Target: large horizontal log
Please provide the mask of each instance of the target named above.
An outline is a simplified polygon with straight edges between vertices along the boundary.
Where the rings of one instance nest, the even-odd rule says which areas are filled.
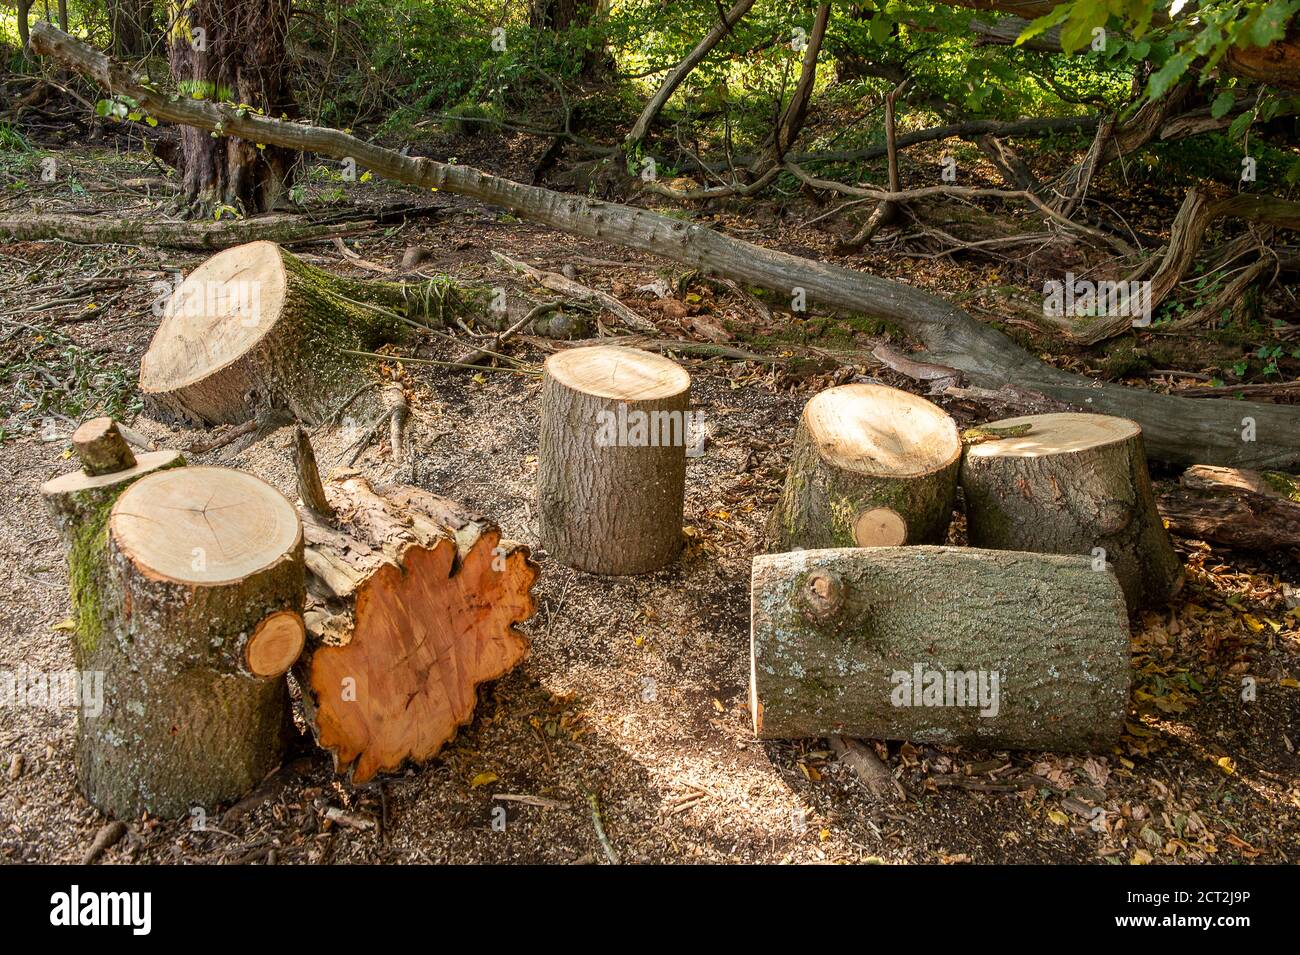
[[[153,117],[265,143],[341,158],[348,158],[384,177],[474,198],[570,233],[651,251],[688,266],[789,295],[802,288],[808,300],[894,322],[927,346],[929,360],[961,369],[979,386],[998,387],[1010,381],[1095,411],[1134,419],[1142,425],[1151,457],[1173,464],[1205,463],[1260,468],[1300,467],[1300,408],[1213,400],[1189,404],[1187,399],[1098,382],[1050,367],[959,308],[923,290],[850,269],[806,259],[723,235],[703,225],[628,206],[517,183],[465,166],[399,154],[336,130],[272,119],[208,101],[176,99],[148,87],[122,65],[44,22],[32,30],[32,47],[117,94],[131,96]]]
[[[753,564],[751,624],[751,710],[756,734],[765,739],[816,737],[830,734],[1012,749],[1085,750],[1108,746],[1119,736],[1128,700],[1129,666],[1128,618],[1119,582],[1107,569],[1094,570],[1090,557],[925,546],[809,550],[755,557]]]
[[[85,244],[144,245],[201,250],[216,250],[259,240],[272,241],[284,245],[321,241],[363,232],[376,224],[369,220],[313,222],[297,216],[275,214],[257,218],[215,221],[174,222],[92,216],[46,215],[39,218],[0,218],[0,238],[21,241],[61,241]]]

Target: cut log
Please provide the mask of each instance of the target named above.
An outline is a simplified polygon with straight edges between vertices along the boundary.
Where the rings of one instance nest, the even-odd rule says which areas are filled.
[[[1279,472],[1261,472],[1196,465],[1183,474],[1180,487],[1162,496],[1159,510],[1172,530],[1180,535],[1219,543],[1244,550],[1273,551],[1279,548],[1300,548],[1300,477]]]
[[[32,29],[32,50],[52,57],[110,91],[132,97],[154,118],[341,159],[350,157],[377,175],[480,200],[568,232],[659,254],[690,267],[785,295],[802,288],[810,301],[894,322],[928,348],[926,360],[963,370],[978,388],[998,388],[1010,381],[1091,410],[1134,418],[1142,424],[1150,454],[1159,461],[1186,466],[1201,463],[1260,468],[1290,468],[1300,464],[1300,408],[1217,399],[1194,405],[1187,399],[1116,385],[1098,385],[1094,380],[1049,366],[1024,351],[994,327],[922,289],[828,263],[809,260],[727,236],[706,223],[685,222],[642,209],[504,180],[472,167],[401,154],[336,130],[291,123],[210,101],[171,98],[149,86],[123,66],[43,21]],[[1010,124],[980,121],[920,133],[920,140],[899,136],[899,149],[913,141],[992,131],[1004,136],[1051,128],[1096,126],[1096,119],[1072,117]]]
[[[984,426],[987,431],[1027,431],[978,443],[967,450],[961,470],[969,542],[975,547],[1063,554],[1083,554],[1113,565],[1131,610],[1166,603],[1182,586],[1185,572],[1156,509],[1139,425],[1127,419],[1091,414],[1059,413],[1003,419]]]
[[[1083,557],[926,546],[811,550],[755,557],[752,576],[750,705],[755,733],[763,739],[844,736],[1011,749],[1094,750],[1111,745],[1120,735],[1128,699],[1129,667],[1128,617],[1118,580]]]
[[[99,417],[88,421],[79,426],[72,436],[73,448],[83,465],[83,470],[89,477],[128,470],[136,466],[137,460],[115,422],[109,417]]]
[[[333,754],[335,770],[362,784],[381,772],[396,772],[408,759],[417,763],[433,758],[473,716],[477,685],[502,677],[527,656],[528,640],[516,627],[536,611],[531,589],[539,573],[526,546],[502,539],[497,525],[450,502],[413,487],[396,486],[377,491],[356,472],[345,472],[323,486],[333,518],[302,507],[307,547],[309,648],[294,673],[303,693],[305,713],[319,744]]]
[[[921,398],[891,387],[852,383],[823,391],[808,402],[800,419],[784,489],[769,522],[768,532],[775,551],[810,548],[944,543],[953,511],[962,447],[956,424],[943,410]]]
[[[681,549],[687,443],[689,426],[690,375],[668,358],[640,350],[607,345],[569,349],[551,356],[545,363],[538,458],[538,508],[541,538],[548,553],[566,565],[596,574],[629,575],[658,570],[673,560]]]
[[[302,644],[292,640],[304,599],[302,532],[293,507],[277,491],[251,475],[219,468],[164,467],[129,485],[109,508],[76,506],[80,516],[63,524],[77,615],[75,655],[79,672],[102,675],[102,699],[79,713],[77,751],[78,784],[89,801],[108,815],[128,819],[144,812],[169,818],[243,796],[281,761],[291,712],[284,675]],[[45,495],[59,511],[82,492],[60,491],[49,483]],[[85,480],[102,483],[120,476],[109,474]]]
[[[383,343],[400,340],[417,316],[423,324],[442,325],[454,314],[486,311],[485,291],[440,280],[414,285],[344,279],[308,265],[272,242],[254,242],[221,252],[197,267],[168,300],[162,321],[141,363],[140,386],[148,403],[164,417],[202,425],[243,422],[268,408],[282,408],[308,424],[322,420],[371,373],[371,362],[347,352],[372,350]]]

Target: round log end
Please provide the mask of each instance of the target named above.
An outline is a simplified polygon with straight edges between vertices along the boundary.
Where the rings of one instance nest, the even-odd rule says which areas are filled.
[[[96,476],[123,471],[133,468],[137,462],[135,456],[113,420],[108,417],[98,417],[85,422],[77,428],[72,437],[73,448],[87,475]]]
[[[858,474],[895,479],[928,475],[949,468],[960,458],[963,446],[954,420],[937,405],[904,391],[880,385],[857,383],[827,389],[814,396],[804,408],[803,423],[821,458],[831,467]]]
[[[157,331],[141,363],[139,386],[146,395],[167,394],[200,381],[239,360],[260,342],[273,325],[284,300],[287,281],[280,248],[270,241],[259,241],[227,249],[205,261],[189,275],[169,299]]]
[[[1141,427],[1130,419],[1098,414],[1067,412],[1009,418],[982,425],[980,430],[995,436],[971,447],[967,453],[970,458],[1002,457],[1033,458],[1095,449],[1134,439],[1141,435]],[[1000,437],[996,436],[999,431],[1016,433]]]
[[[571,390],[596,397],[631,402],[664,400],[688,391],[690,387],[690,375],[680,366],[666,357],[637,349],[615,346],[592,346],[563,350],[546,359],[545,370],[548,376]]]
[[[245,648],[245,662],[248,670],[253,676],[264,679],[279,677],[289,670],[301,654],[305,644],[306,631],[302,616],[294,611],[277,611],[270,614],[257,625]]]
[[[896,511],[887,507],[876,507],[864,511],[854,520],[853,529],[854,539],[859,547],[903,545],[906,541],[908,529],[905,519]]]
[[[212,586],[238,582],[267,569],[301,549],[303,532],[296,510],[280,492],[253,475],[218,467],[188,467],[156,472],[130,486],[115,503],[108,523],[115,547],[146,575],[190,586]]]

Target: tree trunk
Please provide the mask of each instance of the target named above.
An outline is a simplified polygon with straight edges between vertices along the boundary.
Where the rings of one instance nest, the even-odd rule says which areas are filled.
[[[1185,472],[1181,479],[1181,487],[1161,497],[1159,510],[1173,531],[1183,536],[1212,541],[1245,550],[1272,552],[1282,548],[1300,548],[1300,478],[1278,472],[1260,472],[1203,466],[1196,466]]]
[[[126,59],[136,59],[149,54],[155,26],[152,0],[108,0],[107,7],[111,39],[111,48],[114,55]]]
[[[1112,573],[1093,571],[1087,558],[923,546],[814,550],[755,557],[753,564],[751,626],[751,710],[756,734],[763,739],[817,737],[831,734],[1002,749],[1097,750],[1113,744],[1121,732],[1128,699],[1129,667],[1128,623],[1121,589]]]
[[[871,384],[850,384],[823,391],[808,402],[800,419],[784,489],[769,522],[768,534],[773,550],[786,551],[801,548],[943,544],[953,512],[962,445],[955,423],[946,413],[928,401],[896,389]]]
[[[320,745],[333,754],[336,772],[350,772],[353,783],[364,783],[380,772],[396,772],[408,759],[418,763],[430,759],[473,717],[477,685],[503,676],[526,656],[529,642],[516,626],[536,612],[531,590],[540,571],[524,545],[502,539],[497,525],[448,501],[412,487],[396,486],[375,491],[364,478],[350,471],[323,487],[328,514],[303,502],[309,596],[306,617],[312,647],[296,669],[308,719]],[[299,453],[299,487],[321,486],[312,461],[307,463]]]
[[[110,90],[132,96],[154,117],[210,130],[233,131],[257,141],[312,151],[335,158],[352,157],[378,175],[477,199],[573,234],[624,244],[736,281],[789,295],[798,287],[813,302],[893,322],[928,348],[927,360],[966,371],[975,387],[997,389],[1009,382],[1091,410],[1133,418],[1142,425],[1148,451],[1159,461],[1185,466],[1204,463],[1260,468],[1288,468],[1300,465],[1300,410],[1290,406],[1181,398],[1118,385],[1098,385],[1092,379],[1048,366],[1014,344],[1003,333],[922,289],[823,262],[815,262],[728,236],[706,225],[671,218],[646,210],[553,191],[498,178],[475,168],[402,155],[339,131],[283,122],[208,103],[171,99],[144,86],[124,68],[76,40],[41,22],[32,31],[33,50],[56,58]],[[965,133],[992,131],[979,123],[960,124]],[[992,124],[1009,136],[1004,124]],[[898,137],[900,149],[909,137]]]
[[[168,57],[173,78],[184,96],[246,105],[269,116],[280,116],[294,110],[287,73],[285,43],[290,17],[290,0],[175,0],[169,9],[176,22],[168,29]],[[212,136],[201,130],[186,128],[180,131],[182,192],[199,218],[209,217],[219,206],[228,206],[246,215],[286,206],[294,156],[290,151],[231,136]]]
[[[823,3],[818,6],[812,30],[808,37],[803,54],[800,76],[790,100],[780,118],[764,151],[751,167],[749,172],[756,178],[764,175],[774,166],[783,161],[786,152],[799,136],[804,124],[815,84],[818,60],[831,12],[831,4]]]
[[[454,286],[443,280],[416,285],[343,279],[310,266],[271,242],[255,242],[218,253],[193,271],[170,298],[155,336],[141,363],[140,388],[151,407],[164,416],[202,424],[243,422],[267,408],[283,408],[309,424],[325,419],[371,372],[371,360],[348,352],[370,350],[382,343],[400,340],[414,315],[427,324],[442,325],[453,312],[486,311],[486,290]]]
[[[374,220],[346,220],[334,222],[316,222],[289,215],[271,215],[248,219],[225,219],[218,221],[194,221],[182,222],[100,216],[58,215],[42,215],[38,218],[0,218],[0,238],[22,241],[57,241],[100,245],[117,244],[158,246],[213,251],[255,241],[269,241],[289,245],[345,236],[374,229]]]
[[[99,476],[72,474],[48,483],[42,490],[67,547],[76,621],[75,660],[81,674],[102,674],[102,707],[83,708],[78,720],[77,767],[79,786],[93,805],[118,819],[149,814],[171,818],[244,795],[281,761],[291,706],[283,676],[303,647],[303,559],[301,526],[292,507],[277,491],[250,475],[218,468],[184,467],[174,451],[143,455],[135,468]],[[153,472],[137,481],[131,476],[146,466]]]
[[[541,539],[548,552],[562,563],[592,573],[613,575],[638,574],[660,569],[675,558],[681,546],[685,479],[690,377],[679,365],[661,356],[634,349],[598,346],[568,349],[551,356],[545,364],[538,459],[538,509]]]
[[[966,507],[968,536],[971,546],[1048,553],[1092,555],[1094,561],[1112,563],[1131,610],[1165,604],[1183,585],[1184,570],[1157,512],[1139,426],[1130,420],[1090,414],[1061,413],[1004,419],[984,427],[1004,431],[1029,430],[977,444],[968,450],[960,472]]]

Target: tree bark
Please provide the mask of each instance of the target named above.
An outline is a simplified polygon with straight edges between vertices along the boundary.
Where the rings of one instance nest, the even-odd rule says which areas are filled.
[[[307,542],[309,651],[296,670],[307,717],[319,744],[333,754],[335,769],[360,785],[381,772],[396,772],[408,759],[418,764],[433,757],[472,718],[478,685],[502,677],[528,654],[528,640],[516,627],[537,609],[531,591],[539,572],[526,546],[502,539],[496,524],[451,502],[406,485],[376,490],[356,472],[346,472],[323,487],[332,517],[306,507],[301,510]],[[300,457],[299,483],[319,484],[319,476],[303,474]]]
[[[294,109],[287,72],[285,42],[290,16],[290,0],[174,0],[169,7],[173,20],[168,32],[168,57],[173,78],[186,96],[245,105],[270,116],[281,116]],[[233,136],[214,137],[199,129],[187,128],[180,130],[182,193],[199,217],[208,217],[218,206],[228,206],[247,215],[287,206],[287,192],[292,180],[293,153],[267,144],[259,150],[257,142]]]
[[[1273,552],[1280,548],[1300,548],[1300,478],[1278,472],[1260,472],[1197,465],[1183,474],[1180,487],[1162,496],[1159,505],[1161,514],[1174,532],[1183,536],[1215,542],[1243,550]]]
[[[22,241],[59,241],[89,244],[143,245],[202,250],[218,250],[255,241],[270,241],[288,245],[325,240],[366,231],[374,226],[374,221],[311,222],[297,216],[273,215],[248,219],[225,219],[218,221],[173,222],[96,216],[43,215],[39,218],[18,218],[0,219],[0,238]]]
[[[369,359],[349,353],[400,340],[417,315],[423,324],[442,325],[455,313],[486,312],[487,291],[440,281],[412,285],[344,279],[310,266],[271,242],[256,242],[220,252],[191,273],[167,302],[164,316],[141,363],[140,388],[151,407],[163,416],[204,425],[242,422],[269,408],[284,409],[308,424],[321,421],[372,372]]]
[[[168,818],[243,796],[281,761],[291,706],[283,676],[302,646],[303,560],[301,527],[291,505],[275,490],[248,474],[216,468],[184,468],[174,451],[145,454],[134,469],[93,477],[67,474],[42,488],[67,547],[77,624],[74,654],[79,672],[102,674],[102,710],[83,710],[78,721],[77,768],[79,785],[89,801],[108,815],[129,819],[143,812]],[[130,476],[147,463],[154,471],[136,482]]]
[[[953,511],[962,446],[955,423],[946,413],[928,401],[896,389],[867,384],[850,384],[823,391],[808,402],[800,418],[784,489],[769,522],[768,534],[773,550],[944,543]]]
[[[1008,432],[1028,426],[1028,431],[975,444],[965,455],[960,475],[966,504],[968,538],[973,546],[1006,550],[1089,555],[1099,563],[1112,563],[1131,610],[1164,604],[1183,584],[1184,570],[1157,512],[1143,448],[1141,430],[1133,421],[1088,414],[1060,413],[1005,419],[984,427]]]
[[[545,364],[538,457],[538,510],[541,540],[549,553],[562,563],[592,573],[612,575],[638,574],[658,570],[673,560],[681,548],[686,462],[690,377],[680,366],[661,356],[634,349],[598,346],[568,349],[551,356]]]
[[[1260,468],[1300,467],[1300,411],[1293,407],[1219,400],[1197,401],[1116,385],[1105,385],[1046,365],[1015,345],[1004,334],[924,290],[822,262],[815,262],[726,236],[702,225],[635,208],[500,179],[473,168],[402,155],[335,130],[304,126],[238,112],[217,104],[171,99],[147,88],[120,65],[45,23],[33,29],[33,48],[64,63],[108,89],[135,97],[153,117],[206,129],[217,128],[263,142],[340,158],[350,156],[380,176],[474,198],[507,208],[518,215],[572,233],[652,251],[682,264],[787,295],[801,287],[810,301],[894,322],[929,348],[928,360],[965,370],[976,387],[997,388],[1010,382],[1095,411],[1136,419],[1142,426],[1148,451],[1159,461],[1186,466],[1201,463]]]
[[[1121,732],[1128,699],[1129,667],[1128,622],[1121,590],[1113,574],[1094,571],[1085,557],[923,546],[812,550],[755,557],[753,565],[751,624],[751,710],[756,734],[765,740],[836,735],[1000,749],[1097,750],[1113,745]],[[958,685],[973,692],[957,697]]]
[[[149,54],[155,26],[152,0],[108,0],[107,7],[111,40],[111,49],[114,56],[126,59],[135,59]]]

